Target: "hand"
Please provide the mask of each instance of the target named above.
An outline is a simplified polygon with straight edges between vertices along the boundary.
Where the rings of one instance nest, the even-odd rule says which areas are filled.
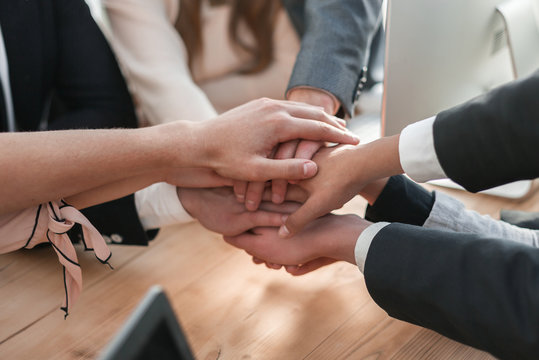
[[[225,235],[232,236],[237,235],[256,227],[280,226],[282,223],[282,218],[283,214],[288,214],[296,210],[300,206],[297,203],[289,202],[279,205],[266,202],[261,204],[261,209],[255,212],[251,212],[246,210],[243,204],[237,202],[231,188],[195,189],[178,188],[178,196],[186,211],[199,221],[203,226],[212,231]]]
[[[327,113],[333,115],[336,113],[340,105],[339,101],[331,94],[316,88],[310,87],[297,87],[290,90],[287,95],[288,100],[320,107]],[[304,140],[293,140],[279,145],[273,159],[303,159],[310,160],[313,156],[324,144],[324,142]],[[235,192],[239,202],[245,201],[245,205],[247,209],[253,211],[257,209],[262,197],[265,186],[263,182],[239,182],[235,184]],[[278,204],[284,201],[285,196],[288,183],[287,179],[274,179],[271,184],[274,193],[272,200],[274,203]],[[346,126],[346,121],[339,119],[341,125]]]
[[[169,169],[165,177],[165,182],[178,187],[187,188],[211,188],[227,186],[233,186],[233,180],[221,176],[211,169],[203,168],[176,168],[174,169]]]
[[[288,239],[279,238],[276,228],[254,228],[251,233],[245,233],[238,236],[225,236],[224,239],[230,244],[244,250],[256,259],[272,264],[286,265],[294,272],[294,266],[305,264],[313,267],[317,265],[319,267],[332,261],[345,261],[355,264],[354,249],[359,236],[370,223],[355,215],[337,215],[329,214],[312,222],[300,233]]]
[[[310,87],[297,87],[290,90],[287,95],[287,99],[291,101],[299,102],[322,107],[328,114],[335,115],[340,105],[339,101],[332,95],[319,89]],[[276,159],[288,159],[293,158],[310,160],[323,145],[326,145],[322,142],[317,142],[305,140],[299,141],[291,141],[280,145],[275,156]],[[272,201],[277,204],[284,201],[288,183],[286,180],[281,180],[277,179],[272,182],[272,188],[273,194]],[[341,119],[341,125],[346,126],[346,122]]]
[[[325,143],[305,140],[294,140],[279,145],[278,149],[273,157],[275,159],[289,159],[293,158],[310,160],[312,157]],[[234,181],[234,190],[238,201],[245,202],[245,207],[251,211],[255,211],[258,207],[262,199],[262,195],[268,184],[263,182],[248,182]],[[271,180],[271,188],[273,192],[271,199],[275,204],[279,204],[285,201],[288,184],[288,180],[278,179]]]
[[[279,232],[281,236],[286,237],[299,232],[307,223],[340,207],[364,189],[366,185],[385,177],[403,172],[398,154],[398,136],[385,138],[363,145],[354,146],[344,145],[321,149],[313,159],[319,165],[319,172],[314,178],[302,181],[297,184],[309,193],[309,198],[299,210],[288,217],[284,226],[282,226]]]
[[[292,102],[261,99],[253,101],[223,114],[215,119],[199,123],[192,136],[199,140],[203,149],[199,161],[208,167],[212,168],[221,176],[237,180],[252,181],[266,181],[272,179],[289,179],[300,180],[314,176],[317,170],[316,165],[311,161],[297,159],[281,160],[273,160],[268,158],[277,144],[291,140],[301,138],[310,140],[352,144],[358,144],[358,138],[344,129],[337,119],[327,114],[319,108]]]

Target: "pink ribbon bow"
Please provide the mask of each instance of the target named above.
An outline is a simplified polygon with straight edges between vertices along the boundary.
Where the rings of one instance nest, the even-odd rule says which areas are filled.
[[[109,265],[112,268],[108,262],[111,256],[111,253],[101,235],[85,216],[76,209],[62,201],[60,206],[57,202],[48,202],[47,207],[49,217],[46,237],[54,249],[58,256],[59,262],[63,265],[63,269],[65,292],[65,299],[61,308],[65,313],[65,318],[69,313],[70,306],[76,302],[82,290],[82,274],[75,249],[67,233],[76,223],[82,225],[82,240],[86,250],[93,250],[96,257],[101,263]]]

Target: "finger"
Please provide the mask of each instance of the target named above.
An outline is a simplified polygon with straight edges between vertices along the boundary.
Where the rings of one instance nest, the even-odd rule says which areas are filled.
[[[301,205],[300,203],[288,201],[280,204],[275,204],[271,202],[263,201],[259,207],[259,212],[262,210],[266,212],[273,213],[271,214],[277,213],[279,217],[279,222],[275,225],[267,225],[270,226],[276,226],[280,227],[283,223],[282,219],[282,214],[290,214],[296,211]],[[257,225],[260,226],[265,226],[263,225]],[[257,213],[252,213],[255,214]]]
[[[271,201],[277,204],[281,203],[284,201],[288,183],[283,179],[276,179],[272,181],[272,197]],[[280,145],[274,157],[276,159],[288,159],[293,158],[298,144],[298,140],[293,140]]]
[[[255,212],[247,212],[242,216],[245,216],[249,224],[249,228],[258,227],[280,227],[283,223],[282,217],[282,213],[267,211],[259,210]]]
[[[265,181],[279,179],[294,179],[301,180],[313,177],[318,171],[317,165],[313,161],[300,159],[292,159],[276,160],[260,157],[255,160],[251,166],[251,172],[250,179],[253,181]]]
[[[312,159],[313,157],[324,144],[320,142],[304,140],[300,141],[297,147],[295,155],[295,158],[306,159]]]
[[[264,262],[264,261],[258,258],[253,256],[252,259],[253,263],[258,265],[266,262]]]
[[[315,121],[292,117],[287,119],[279,134],[279,142],[284,142],[289,140],[301,138],[308,140],[333,142],[334,143],[350,144],[355,145],[359,143],[359,138],[354,134],[347,130],[340,129],[322,121]]]
[[[323,257],[313,260],[301,265],[291,265],[285,266],[285,270],[292,275],[296,276],[300,276],[316,270],[322,267],[336,262],[335,259]]]
[[[245,206],[247,210],[252,211],[256,211],[261,201],[262,197],[265,187],[265,182],[250,182],[247,187],[245,198]]]
[[[270,268],[268,269],[273,269],[277,270],[281,269],[282,265],[266,262],[266,267]]]
[[[297,185],[289,185],[287,191],[286,197],[285,199],[286,201],[290,201],[304,203],[308,198],[308,194],[306,190]]]
[[[291,116],[298,118],[320,121],[339,129],[344,130],[346,128],[338,117],[329,114],[322,109],[324,108],[308,106],[310,107],[293,106],[285,107],[286,109]]]
[[[245,196],[247,188],[248,183],[244,181],[234,181],[233,185],[234,189],[234,192],[238,201],[243,203],[245,200]]]
[[[285,201],[289,201],[303,203],[307,200],[308,194],[306,190],[297,185],[290,184],[287,189],[286,195],[285,197]],[[268,188],[266,188],[263,195],[262,200],[263,202],[267,202],[272,201],[272,191]]]
[[[327,209],[327,206],[324,206],[325,202],[324,200],[318,197],[310,197],[297,211],[290,215],[288,217],[284,225],[279,230],[279,236],[283,238],[287,238],[299,232],[307,224],[313,220],[327,213],[333,209]]]

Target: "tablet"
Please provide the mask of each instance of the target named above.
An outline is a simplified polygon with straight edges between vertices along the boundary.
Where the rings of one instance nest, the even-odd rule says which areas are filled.
[[[144,360],[148,359],[173,360],[195,360],[168,299],[160,286],[153,286],[122,328],[104,350],[99,359],[104,360]]]

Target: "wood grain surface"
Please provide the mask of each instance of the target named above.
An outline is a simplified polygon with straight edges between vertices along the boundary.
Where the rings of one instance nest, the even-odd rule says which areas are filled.
[[[164,228],[149,247],[112,246],[114,271],[99,263],[92,253],[77,249],[83,271],[84,287],[81,297],[66,321],[59,307],[64,296],[61,268],[52,249],[47,247],[22,251],[0,256],[0,359],[94,359],[118,330],[152,284],[160,284],[165,288],[197,358],[206,359],[490,359],[489,355],[452,341],[433,332],[391,318],[373,302],[368,293],[362,275],[354,265],[337,263],[302,277],[293,277],[284,272],[254,265],[246,254],[225,244],[219,235],[209,232],[196,223],[187,225]],[[539,192],[535,192],[523,200],[510,200],[443,189],[463,201],[468,207],[497,218],[501,207],[539,211]],[[356,197],[339,212],[364,214],[365,201]]]

